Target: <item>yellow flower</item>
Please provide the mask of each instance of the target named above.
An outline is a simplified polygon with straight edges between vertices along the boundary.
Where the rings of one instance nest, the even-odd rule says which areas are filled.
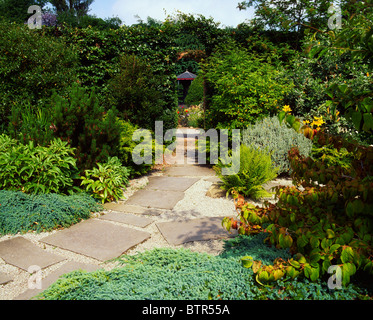
[[[315,115],[314,120],[312,123],[312,127],[313,126],[321,127],[325,122],[322,117],[323,116],[317,117]]]
[[[309,124],[311,122],[308,120],[304,120],[305,125],[306,124]]]
[[[285,105],[283,108],[283,111],[286,112],[291,112],[292,111],[289,105]]]

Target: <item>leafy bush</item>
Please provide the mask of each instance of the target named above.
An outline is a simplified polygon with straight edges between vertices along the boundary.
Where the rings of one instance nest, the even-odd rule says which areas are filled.
[[[138,142],[132,140],[133,134],[139,128],[130,122],[122,120],[118,120],[120,127],[120,137],[119,146],[118,157],[122,164],[127,167],[131,178],[138,176],[144,175],[151,170],[152,166],[151,164],[141,164],[139,165],[134,162],[132,158],[132,152],[138,143]]]
[[[76,161],[73,156],[74,151],[67,143],[57,139],[53,140],[48,147],[36,146],[31,142],[27,145],[23,145],[16,140],[12,139],[5,135],[0,135],[0,187],[7,190],[21,190],[27,193],[63,193],[73,190],[73,179],[77,177],[77,172]]]
[[[0,120],[7,123],[10,112],[12,107],[27,101],[34,105],[40,101],[44,101],[51,97],[52,89],[62,92],[71,82],[76,81],[77,55],[73,48],[62,40],[48,35],[43,30],[30,30],[25,24],[15,24],[2,21],[0,23],[0,31],[1,35],[0,42]]]
[[[303,276],[313,281],[326,276],[328,269],[331,265],[338,265],[342,271],[342,285],[347,285],[355,274],[359,274],[367,279],[373,275],[373,266],[372,255],[373,251],[372,240],[373,184],[372,180],[373,166],[373,149],[346,142],[337,137],[327,135],[320,131],[315,137],[320,146],[332,145],[338,149],[344,148],[354,156],[350,166],[342,166],[337,161],[333,167],[319,159],[315,160],[309,157],[301,156],[295,147],[288,153],[293,171],[292,175],[293,181],[298,187],[278,187],[276,194],[279,201],[275,204],[269,204],[264,208],[254,207],[238,200],[236,205],[240,210],[240,223],[229,218],[224,218],[224,226],[228,229],[237,228],[240,234],[247,234],[265,232],[269,233],[267,241],[279,248],[289,248],[291,253],[295,254],[294,258],[287,261],[276,259],[271,267],[262,268],[259,262],[255,262],[251,259],[247,259],[246,266],[254,268],[260,283],[266,283],[286,277],[292,279]]]
[[[237,262],[240,253],[248,254],[253,251],[262,253],[266,252],[268,257],[272,255],[279,255],[285,258],[289,256],[284,250],[280,250],[263,245],[262,239],[255,240],[256,236],[251,237],[241,237],[228,245],[222,255],[214,256],[203,253],[199,253],[184,249],[175,249],[163,248],[150,250],[131,256],[123,256],[118,259],[124,265],[110,271],[100,270],[88,273],[83,271],[76,271],[64,275],[36,298],[50,300],[107,300],[148,300],[236,300],[317,299],[355,299],[361,297],[365,292],[350,286],[341,290],[330,290],[320,282],[314,283],[302,282],[295,280],[285,284],[281,283],[272,287],[259,286],[253,279],[251,269],[242,268]],[[232,248],[236,248],[236,252],[232,252]]]
[[[199,105],[202,103],[204,95],[203,78],[203,76],[197,76],[192,82],[188,90],[188,92],[185,98],[185,104],[190,105]]]
[[[90,170],[85,170],[85,176],[82,177],[82,181],[81,185],[86,185],[86,191],[92,193],[95,198],[100,199],[104,204],[104,202],[117,200],[123,196],[123,188],[127,185],[129,173],[126,167],[123,166],[117,157],[110,158],[110,156],[105,164],[97,163],[97,167]]]
[[[297,147],[302,155],[309,156],[311,152],[312,145],[312,141],[308,139],[302,134],[296,132],[292,129],[280,124],[277,117],[269,117],[257,122],[242,132],[242,143],[246,145],[261,149],[262,150],[266,150],[271,156],[272,163],[279,168],[278,174],[284,173],[288,173],[290,169],[290,163],[288,157],[288,153],[292,147]]]
[[[160,89],[166,81],[165,77],[154,73],[148,62],[144,59],[135,55],[125,55],[120,58],[119,68],[120,72],[113,77],[109,84],[109,94],[108,98],[109,104],[116,107],[121,117],[127,121],[129,120],[143,129],[147,129],[154,130],[156,120],[163,120],[166,122],[165,126],[170,125],[167,113]]]
[[[274,113],[277,111],[278,106],[283,105],[283,99],[286,93],[291,89],[292,85],[291,81],[287,80],[284,71],[277,68],[266,62],[251,56],[244,48],[228,47],[214,53],[211,57],[202,67],[204,77],[208,84],[208,102],[206,114],[206,118],[210,121],[209,126],[217,128],[245,128],[259,119]]]
[[[94,199],[84,193],[74,194],[69,196],[50,193],[51,194],[30,195],[17,191],[0,190],[0,235],[23,233],[30,231],[42,232],[43,231],[50,231],[57,228],[65,228],[79,222],[83,219],[89,219],[91,211],[92,213],[103,209]]]
[[[25,144],[31,141],[37,144],[44,146],[48,145],[53,139],[54,131],[53,132],[52,118],[50,112],[47,108],[39,106],[37,107],[32,107],[28,102],[20,104],[14,105],[11,110],[10,121],[7,128],[7,132],[9,136]]]
[[[233,191],[244,194],[246,196],[254,198],[252,199],[257,199],[261,197],[269,196],[269,193],[263,188],[263,184],[277,177],[277,168],[273,167],[270,155],[255,148],[244,145],[241,145],[239,155],[237,151],[233,153],[232,157],[239,157],[240,163],[239,171],[237,174],[227,175],[222,175],[222,168],[227,166],[220,161],[214,168],[217,174],[223,182],[222,188],[229,193]]]

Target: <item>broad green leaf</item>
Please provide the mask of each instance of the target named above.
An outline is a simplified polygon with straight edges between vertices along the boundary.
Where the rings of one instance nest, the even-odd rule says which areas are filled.
[[[250,268],[253,264],[253,257],[249,256],[246,256],[240,259],[242,263],[242,266],[246,268]]]

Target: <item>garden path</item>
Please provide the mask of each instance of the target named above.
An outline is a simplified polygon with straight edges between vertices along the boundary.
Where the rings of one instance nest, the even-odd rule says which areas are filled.
[[[186,133],[195,134],[196,130],[183,128],[177,131],[177,143],[187,147],[182,153],[182,162],[168,167],[161,173],[151,174],[147,179],[147,185],[134,192],[128,199],[105,205],[105,210],[92,218],[81,222],[69,228],[36,235],[32,233],[1,238],[0,245],[0,299],[29,299],[44,290],[64,273],[79,269],[91,271],[101,268],[108,269],[115,267],[117,263],[108,261],[124,253],[133,254],[139,251],[159,247],[184,247],[216,254],[222,249],[222,242],[217,240],[233,236],[222,228],[221,223],[222,217],[236,214],[232,199],[206,197],[206,191],[216,179],[213,169],[195,163],[193,148],[194,137],[185,136]]]

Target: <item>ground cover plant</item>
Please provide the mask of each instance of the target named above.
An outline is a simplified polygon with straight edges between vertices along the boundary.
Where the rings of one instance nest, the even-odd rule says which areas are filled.
[[[65,275],[38,296],[37,299],[54,300],[145,300],[149,299],[154,300],[244,300],[306,299],[324,300],[364,298],[365,291],[352,286],[338,290],[329,290],[327,286],[321,282],[311,283],[307,281],[300,282],[296,279],[287,283],[279,282],[274,287],[265,287],[258,284],[254,279],[252,269],[243,268],[239,262],[241,256],[250,253],[256,258],[269,263],[275,257],[289,258],[289,251],[266,246],[263,242],[263,235],[243,236],[226,242],[225,249],[220,255],[214,256],[204,253],[199,253],[184,249],[176,249],[162,248],[150,250],[131,256],[121,256],[118,261],[123,265],[110,271],[101,270],[89,273],[80,271],[73,272]]]
[[[63,195],[52,193],[49,194],[29,195],[19,191],[14,191],[0,190],[0,235],[23,233],[31,231],[39,232],[68,227],[90,217],[91,212],[96,212],[102,210],[100,204],[86,193],[79,193],[71,195]]]

